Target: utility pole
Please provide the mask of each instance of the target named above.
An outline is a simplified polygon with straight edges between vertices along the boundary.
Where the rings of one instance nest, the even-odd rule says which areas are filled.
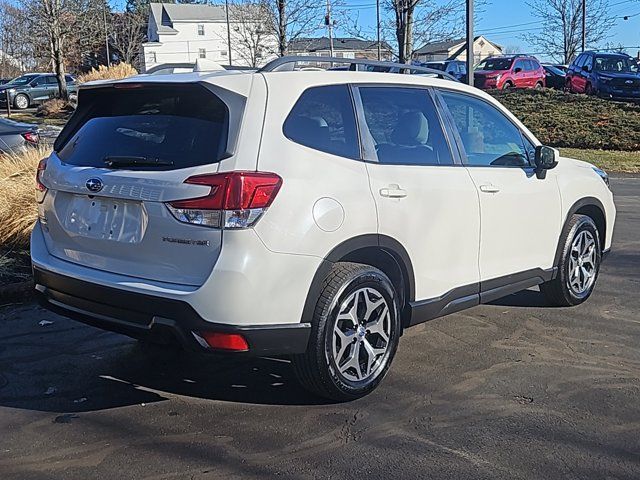
[[[226,23],[227,29],[228,52],[228,61],[230,66],[233,65],[232,60],[231,36],[230,31],[229,10],[229,4],[228,0],[225,0]]]
[[[380,61],[381,59],[381,49],[380,38],[381,34],[380,23],[380,0],[376,0],[376,8],[377,30],[377,60]]]
[[[581,46],[582,48],[582,52],[584,52],[586,47],[586,0],[582,0],[582,42]]]
[[[466,0],[466,25],[467,29],[466,34],[466,45],[467,57],[466,61],[467,77],[468,84],[472,86],[474,85],[474,74],[473,70],[474,62],[474,36],[473,32],[474,22],[474,5],[473,0]]]
[[[107,7],[106,2],[105,5],[103,9],[103,17],[105,33],[105,37],[106,57],[107,66],[109,69],[110,65],[110,58],[109,39],[107,23],[106,9]]]
[[[326,0],[326,9],[325,23],[328,28],[330,56],[332,57],[334,56],[333,39],[333,23],[331,17],[331,5],[330,0]]]

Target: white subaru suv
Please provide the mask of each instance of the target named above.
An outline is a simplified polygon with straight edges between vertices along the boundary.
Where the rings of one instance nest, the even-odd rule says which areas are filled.
[[[256,72],[226,72],[141,76],[118,81],[89,84],[80,88],[78,109],[62,131],[49,158],[41,162],[37,174],[38,221],[32,233],[31,250],[36,288],[46,307],[93,325],[156,343],[174,341],[191,350],[290,357],[301,383],[316,394],[336,400],[350,400],[371,392],[388,371],[404,328],[538,285],[552,305],[574,306],[586,300],[593,291],[602,258],[611,245],[616,210],[606,174],[589,164],[558,156],[558,151],[542,145],[521,122],[492,97],[472,87],[432,76],[354,71],[293,71],[294,59],[285,57]]]

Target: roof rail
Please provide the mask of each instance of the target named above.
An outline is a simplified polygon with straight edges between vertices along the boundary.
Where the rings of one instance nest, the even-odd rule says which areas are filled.
[[[398,73],[409,73],[414,72],[431,74],[447,80],[458,81],[455,77],[443,71],[431,68],[413,65],[391,62],[362,59],[356,59],[318,56],[284,56],[271,61],[257,71],[260,72],[292,71],[296,63],[301,62],[329,63],[332,64],[348,64],[352,70],[357,70],[356,66],[361,65],[392,69],[399,69]]]

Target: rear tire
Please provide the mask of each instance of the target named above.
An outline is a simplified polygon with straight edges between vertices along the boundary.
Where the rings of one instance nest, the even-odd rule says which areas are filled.
[[[536,83],[534,88],[537,90],[538,90],[543,88],[543,84],[540,82],[538,82]]]
[[[379,269],[366,265],[354,263],[336,263],[326,278],[314,312],[311,335],[306,353],[294,356],[292,360],[297,378],[304,388],[319,396],[336,401],[349,401],[365,396],[376,388],[385,376],[396,352],[401,329],[399,314],[400,308],[397,292],[388,277]]]
[[[505,90],[509,90],[514,88],[514,85],[509,81],[508,81],[504,83],[502,89]]]
[[[587,300],[593,291],[596,282],[601,260],[601,248],[598,230],[594,222],[590,217],[583,215],[573,215],[569,221],[562,235],[560,243],[562,250],[561,257],[556,278],[540,285],[540,289],[552,306],[572,306],[580,304]]]

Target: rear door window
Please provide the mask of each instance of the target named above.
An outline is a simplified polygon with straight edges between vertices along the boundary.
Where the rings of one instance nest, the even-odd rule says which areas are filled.
[[[195,84],[169,85],[145,85],[139,88],[122,89],[118,88],[105,88],[86,91],[80,103],[82,110],[75,113],[78,117],[69,123],[61,135],[63,143],[55,146],[61,161],[72,165],[98,167],[108,166],[115,158],[122,167],[138,169],[176,169],[216,163],[226,155],[229,125],[229,109],[220,98],[203,86]]]
[[[313,149],[339,156],[356,159],[360,157],[359,147],[354,110],[349,90],[346,85],[333,85],[329,86],[314,87],[305,91],[295,105],[284,123],[283,130],[285,136],[295,142]]]
[[[418,165],[452,165],[453,161],[435,106],[427,90],[420,88],[382,87],[360,87],[359,91],[367,128],[373,140],[377,162],[385,164]]]

